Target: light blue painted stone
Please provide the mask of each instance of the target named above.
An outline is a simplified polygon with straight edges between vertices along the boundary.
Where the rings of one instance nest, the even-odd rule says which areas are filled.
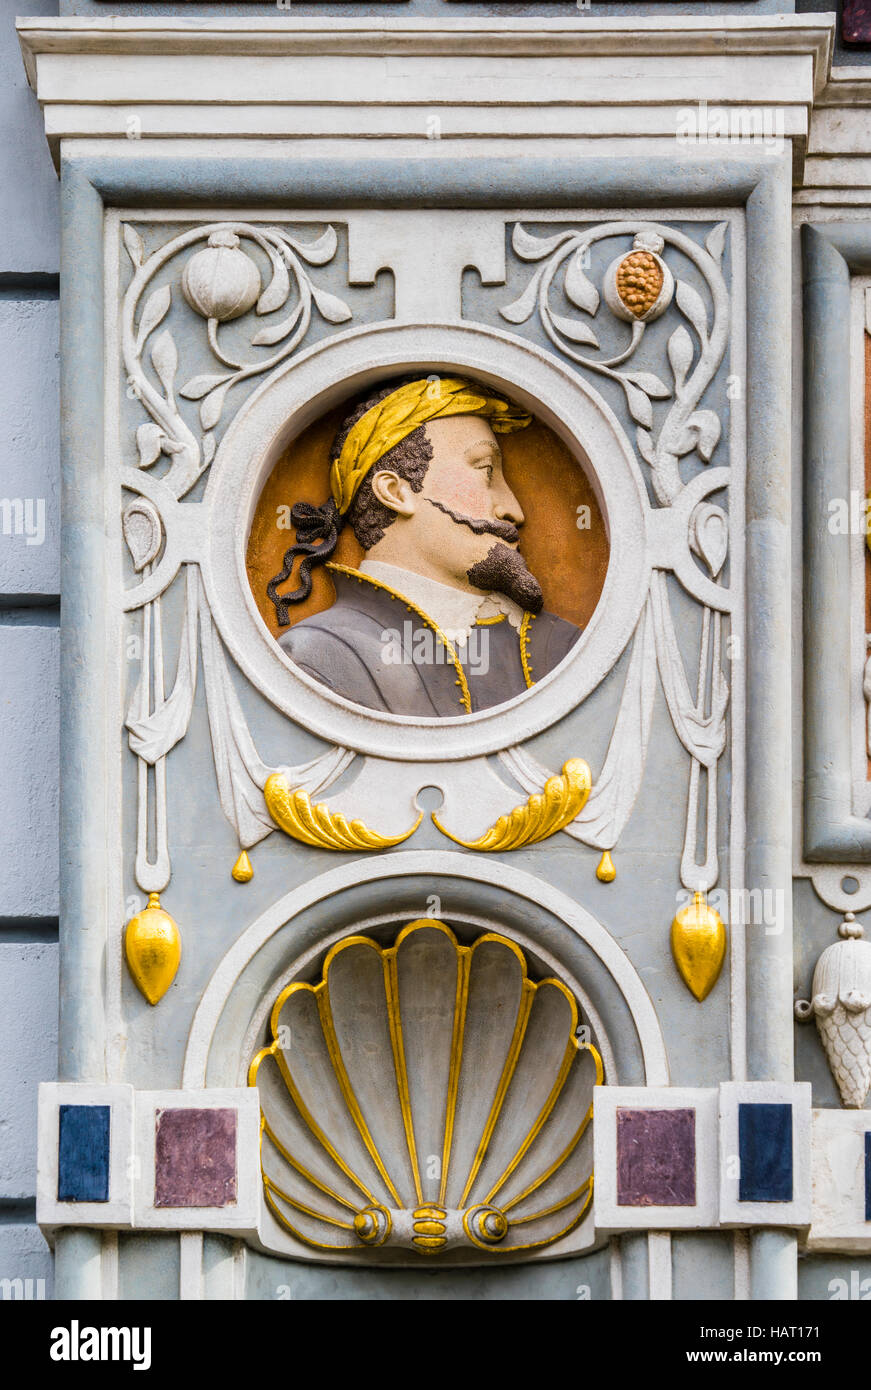
[[[113,709],[104,678],[108,616],[94,598],[104,580],[104,498],[99,474],[80,465],[101,448],[100,310],[90,290],[99,274],[101,199],[168,198],[175,187],[187,198],[265,198],[278,204],[377,201],[490,206],[506,198],[529,205],[590,198],[611,207],[649,195],[661,200],[719,196],[748,203],[750,380],[748,523],[748,576],[759,601],[747,638],[753,678],[748,705],[748,881],[763,888],[787,887],[791,871],[789,832],[780,808],[789,802],[789,641],[789,371],[781,350],[789,331],[789,310],[772,274],[790,237],[791,183],[788,162],[678,160],[655,172],[633,160],[471,161],[401,162],[375,157],[349,169],[348,162],[253,160],[228,171],[226,162],[112,157],[66,165],[64,323],[66,382],[64,450],[65,570],[64,765],[101,779],[108,774],[103,737]],[[194,1008],[221,955],[267,903],[325,867],[324,853],[270,840],[257,847],[255,879],[242,889],[228,878],[237,847],[202,770],[210,764],[200,689],[189,734],[175,752],[168,808],[174,851],[171,909],[183,932],[196,923],[198,950],[188,953],[155,1027],[154,1011],[128,993],[130,1080],[137,1084],[172,1084]],[[665,752],[653,785],[643,791],[621,850],[619,879],[607,889],[595,881],[595,854],[583,858],[571,843],[529,847],[512,861],[590,906],[621,941],[653,997],[666,1029],[668,1051],[699,1085],[704,1067],[721,1076],[726,1032],[727,976],[703,1019],[662,949],[674,908],[687,772],[658,698],[655,728]],[[93,882],[105,873],[105,827],[93,812],[86,778],[65,778],[65,998],[62,1030],[64,1075],[85,1079],[103,1067],[103,1040],[88,1001],[103,979],[105,941],[93,930]],[[791,1034],[778,1023],[792,1007],[788,922],[783,936],[753,942],[749,1020],[751,1074],[767,1079],[791,1073]],[[213,1058],[235,1056],[249,1004],[323,925],[322,913],[311,911],[267,944],[247,971],[221,1021]],[[341,1296],[343,1287],[373,1298],[385,1272],[332,1271],[251,1254],[247,1262],[250,1297],[276,1298],[278,1285],[294,1284],[291,1297]],[[303,729],[291,727],[234,676],[254,740],[264,759],[299,761],[313,740]],[[753,1241],[753,1281],[760,1297],[794,1294],[795,1236],[776,1231]],[[390,907],[418,916],[433,885],[398,883],[381,888],[377,907],[370,886],[336,895],[331,904],[332,926]],[[591,701],[533,744],[535,753],[576,747],[592,760],[608,729],[604,706]],[[590,983],[594,965],[568,930],[536,913],[535,939]],[[486,1276],[493,1284],[471,1296],[508,1297],[515,1279],[533,1299],[560,1267],[544,1262]],[[647,1298],[647,1240],[643,1235],[624,1239],[624,1298]],[[79,1297],[88,1281],[81,1242],[58,1245],[59,1285]],[[139,1293],[170,1287],[168,1257],[141,1260],[125,1245],[124,1261],[143,1270]],[[625,1009],[601,974],[594,978],[595,1001],[615,1038],[626,1026]],[[166,636],[178,638],[178,595],[165,597]],[[493,913],[509,931],[516,905],[503,893]],[[643,867],[646,889],[644,905],[623,898]],[[572,1299],[591,1260],[563,1262],[575,1280]],[[453,887],[437,882],[446,917],[454,910]],[[475,889],[477,907],[495,908],[483,889]],[[124,844],[134,844],[128,798]],[[132,885],[129,849],[123,889]],[[427,827],[418,847],[433,843]]]
[[[734,1238],[730,1232],[672,1232],[673,1299],[677,1301],[731,1301],[734,1296]]]
[[[174,1300],[178,1299],[180,1258],[177,1234],[121,1234],[118,1239],[119,1271],[118,1297],[123,1300]]]
[[[36,1224],[0,1224],[0,1302],[30,1298],[34,1300],[50,1299],[53,1294],[53,1261],[51,1251]]]
[[[0,298],[0,347],[5,368],[0,377],[0,596],[55,595],[59,590],[59,492],[58,307],[55,297],[32,296],[13,299]]]
[[[866,1255],[849,1254],[845,1255],[828,1254],[801,1258],[798,1263],[798,1286],[800,1299],[810,1301],[835,1301],[848,1302],[871,1301],[871,1259]]]
[[[52,917],[58,914],[58,825],[57,812],[59,769],[58,748],[59,693],[58,686],[58,628],[46,626],[0,626],[0,764],[4,768],[0,786],[0,821],[4,828],[4,852],[0,860],[0,916],[13,918]]]
[[[37,1087],[39,1082],[56,1078],[57,1029],[58,957],[57,943],[4,942],[0,944],[0,1199],[33,1198],[36,1192]]]
[[[57,273],[59,256],[57,179],[44,132],[43,120],[36,97],[28,85],[14,23],[15,16],[24,13],[30,16],[57,15],[57,0],[29,0],[25,5],[13,0],[2,0],[2,18],[0,22],[0,128],[7,134],[0,146],[0,187],[2,191],[3,235],[0,257],[0,273],[31,274]],[[4,361],[8,371],[9,359],[4,353]]]
[[[608,1246],[578,1258],[498,1267],[494,1265],[464,1269],[401,1269],[351,1268],[278,1261],[249,1250],[246,1262],[246,1296],[252,1300],[285,1302],[334,1300],[409,1301],[569,1301],[587,1304],[610,1300],[610,1252]]]

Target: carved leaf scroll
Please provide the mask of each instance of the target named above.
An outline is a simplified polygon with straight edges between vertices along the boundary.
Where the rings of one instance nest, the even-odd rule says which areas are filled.
[[[150,467],[164,454],[172,462],[162,481],[178,499],[187,493],[214,457],[217,442],[212,431],[219,425],[231,389],[249,378],[267,373],[297,349],[309,331],[313,310],[333,326],[348,322],[353,314],[343,299],[315,284],[306,267],[325,265],[335,256],[339,240],[331,225],[309,242],[293,236],[279,226],[259,227],[248,223],[228,222],[199,226],[176,237],[146,258],[143,238],[132,224],[122,225],[123,242],[134,271],[122,308],[122,347],[128,384],[151,420],[137,428],[137,449],[140,467]],[[265,325],[249,339],[252,347],[276,347],[276,352],[243,361],[230,354],[219,339],[219,323],[240,313],[232,308],[233,287],[225,287],[223,300],[216,280],[214,313],[208,308],[209,282],[206,276],[204,298],[190,301],[192,309],[206,319],[207,346],[226,371],[195,374],[178,387],[178,395],[187,400],[199,400],[200,439],[188,426],[176,402],[176,379],[180,364],[178,346],[167,328],[154,337],[173,305],[172,285],[166,282],[150,289],[158,275],[202,240],[224,259],[216,264],[216,277],[247,263],[256,288],[257,270],[240,243],[257,245],[269,260],[271,276],[256,301],[256,315],[265,316],[282,311],[295,287],[297,300],[289,315]]]

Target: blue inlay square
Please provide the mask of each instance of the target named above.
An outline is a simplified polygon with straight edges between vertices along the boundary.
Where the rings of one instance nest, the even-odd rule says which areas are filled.
[[[871,1221],[871,1131],[865,1133],[865,1221]]]
[[[740,1170],[739,1187],[739,1202],[791,1202],[793,1198],[793,1127],[792,1106],[788,1104],[754,1103],[738,1103],[738,1139]]]
[[[107,1202],[109,1197],[110,1109],[109,1105],[60,1105],[59,1110],[58,1168],[58,1201],[81,1202]]]

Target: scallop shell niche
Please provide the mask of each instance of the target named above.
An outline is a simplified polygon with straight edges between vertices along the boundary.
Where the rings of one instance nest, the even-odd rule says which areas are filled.
[[[317,1251],[396,1263],[419,1259],[479,1263],[502,1255],[517,1258],[560,1240],[580,1223],[592,1200],[593,1087],[602,1082],[602,1059],[579,1030],[579,1007],[570,990],[557,978],[531,979],[525,955],[515,942],[490,931],[464,946],[442,921],[423,919],[410,923],[388,947],[364,935],[351,935],[330,948],[318,983],[293,982],[280,993],[271,1012],[270,1041],[250,1064],[249,1083],[260,1088],[263,1200],[282,1229]]]

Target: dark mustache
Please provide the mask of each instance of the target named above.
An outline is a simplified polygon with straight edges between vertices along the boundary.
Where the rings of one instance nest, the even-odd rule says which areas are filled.
[[[431,498],[423,498],[429,503],[443,512],[456,522],[466,526],[476,534],[491,534],[505,541],[517,543],[519,539],[519,532],[516,526],[506,521],[481,519],[470,517],[454,511],[445,505]]]

